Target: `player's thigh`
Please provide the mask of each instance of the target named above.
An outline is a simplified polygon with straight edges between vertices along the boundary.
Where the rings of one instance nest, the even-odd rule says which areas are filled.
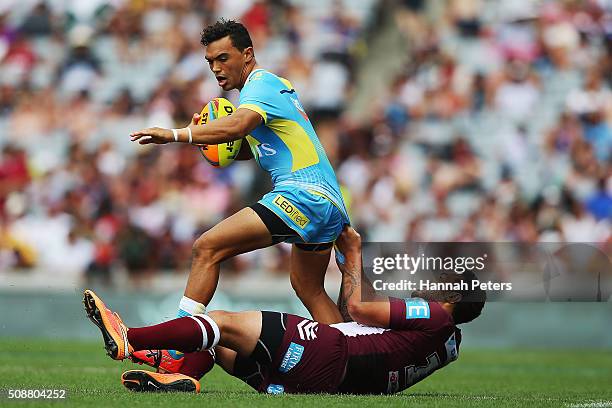
[[[233,375],[234,371],[234,366],[237,354],[236,351],[226,347],[220,346],[215,346],[215,363],[223,368],[228,374]]]
[[[238,254],[269,246],[272,244],[272,237],[268,229],[257,213],[249,207],[247,207],[225,219],[200,236],[194,245],[194,251],[211,251],[217,256],[222,255],[222,259]]]
[[[262,326],[262,317],[261,312],[257,311],[230,312],[224,311],[212,311],[208,314],[219,326],[221,334],[220,345],[235,351],[243,356],[249,356],[253,351],[261,334]]]
[[[291,282],[295,289],[314,289],[323,287],[325,274],[330,260],[331,248],[327,248],[322,250],[316,251],[304,250],[293,244],[291,255],[291,270],[290,274]]]

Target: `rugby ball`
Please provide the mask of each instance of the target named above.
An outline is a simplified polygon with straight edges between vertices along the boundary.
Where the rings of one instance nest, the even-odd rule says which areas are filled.
[[[239,153],[241,146],[242,138],[234,141],[213,145],[199,145],[199,149],[204,158],[214,167],[225,167],[231,164]],[[215,98],[205,105],[200,114],[200,119],[198,124],[204,125],[220,117],[231,115],[236,110],[231,102],[224,98]]]

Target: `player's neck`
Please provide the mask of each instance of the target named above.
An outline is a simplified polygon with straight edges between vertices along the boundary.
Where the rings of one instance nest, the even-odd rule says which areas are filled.
[[[443,309],[450,315],[452,316],[454,308],[454,304],[445,302],[438,302]]]
[[[242,77],[245,78],[241,80],[241,82],[240,86],[237,90],[241,91],[250,75],[253,71],[260,68],[256,61],[256,60],[253,59],[252,63],[245,65],[245,69],[244,69]]]

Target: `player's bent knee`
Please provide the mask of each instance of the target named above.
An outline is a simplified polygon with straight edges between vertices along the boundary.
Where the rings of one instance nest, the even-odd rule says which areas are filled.
[[[200,259],[212,263],[217,263],[223,261],[223,252],[221,247],[212,239],[205,234],[203,234],[195,241],[192,247],[192,254],[195,259]]]
[[[203,257],[207,254],[205,253],[211,250],[210,249],[208,241],[205,235],[201,235],[200,237],[196,239],[192,247],[192,253],[194,257]]]
[[[221,310],[216,310],[208,312],[208,316],[215,321],[220,330],[222,339],[232,345],[238,345],[243,342],[244,339],[249,330],[249,326],[255,319],[252,312],[232,312]]]

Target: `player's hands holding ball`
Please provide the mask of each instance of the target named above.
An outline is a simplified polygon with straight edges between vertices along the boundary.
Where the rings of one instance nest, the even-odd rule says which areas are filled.
[[[200,120],[201,116],[200,113],[194,113],[192,118],[191,125],[198,125],[200,124]]]

